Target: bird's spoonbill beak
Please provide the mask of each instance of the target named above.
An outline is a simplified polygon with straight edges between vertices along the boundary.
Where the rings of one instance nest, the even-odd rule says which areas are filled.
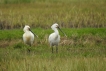
[[[38,39],[38,36],[32,32],[30,28],[29,27],[29,31],[31,31]]]
[[[68,36],[59,28],[61,27],[57,27],[65,36],[66,37]]]

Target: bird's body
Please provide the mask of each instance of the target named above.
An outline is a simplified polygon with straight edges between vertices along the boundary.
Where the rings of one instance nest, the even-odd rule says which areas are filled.
[[[58,52],[58,44],[60,41],[60,37],[59,33],[57,29],[59,27],[57,23],[53,24],[51,27],[53,31],[54,29],[54,33],[53,33],[49,35],[49,40],[48,38],[51,48],[52,46],[52,54],[53,52],[53,46],[56,46],[56,52]]]
[[[30,31],[30,27],[27,25],[26,25],[23,30],[24,31],[23,38],[24,43],[27,44],[31,46],[33,44],[34,40],[34,34]]]
[[[34,40],[34,36],[33,33],[32,33],[29,31],[27,31],[27,32],[23,34],[23,39],[24,43],[25,43],[31,46],[32,45]]]
[[[56,30],[55,28],[54,33],[50,34],[49,39],[50,46],[58,46],[58,44],[60,41],[60,37],[59,33],[57,29]]]

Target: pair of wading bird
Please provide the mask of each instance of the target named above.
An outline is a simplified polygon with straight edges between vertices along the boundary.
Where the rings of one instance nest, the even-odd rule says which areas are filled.
[[[54,33],[50,34],[48,40],[50,44],[50,45],[52,48],[52,54],[53,52],[53,46],[56,46],[56,52],[58,52],[58,44],[60,41],[60,37],[59,33],[57,29],[58,29],[67,37],[65,33],[60,29],[58,24],[56,23],[51,26],[52,30],[54,30]],[[31,46],[33,44],[34,40],[34,34],[37,38],[38,36],[31,31],[29,26],[27,25],[26,24],[23,30],[24,31],[23,38],[24,43],[30,45]]]

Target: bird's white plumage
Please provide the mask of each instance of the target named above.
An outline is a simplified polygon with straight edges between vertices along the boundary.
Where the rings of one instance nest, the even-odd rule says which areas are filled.
[[[52,30],[54,30],[54,33],[53,33],[49,35],[49,40],[48,38],[51,48],[52,46],[52,54],[53,52],[53,46],[56,46],[56,52],[58,52],[58,46],[57,48],[59,41],[60,43],[60,36],[57,28],[59,28],[59,25],[56,23],[51,26]]]
[[[24,43],[30,45],[30,47],[33,43],[34,39],[34,34],[30,31],[30,27],[27,25],[26,24],[23,30],[24,31],[23,38]]]
[[[51,27],[53,31],[54,29],[54,33],[50,34],[49,39],[50,46],[52,46],[56,45],[57,46],[60,41],[60,37],[59,33],[57,29],[58,25],[56,22],[55,25],[54,23]]]

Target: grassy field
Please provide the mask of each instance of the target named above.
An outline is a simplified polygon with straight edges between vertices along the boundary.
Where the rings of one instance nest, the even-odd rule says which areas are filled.
[[[106,69],[106,47],[106,29],[104,28],[82,28],[76,29],[62,28],[62,30],[66,33],[68,37],[66,37],[61,33],[60,32],[61,37],[61,41],[58,48],[59,48],[59,52],[58,53],[54,52],[52,55],[51,49],[49,46],[48,39],[48,35],[52,32],[54,32],[50,29],[48,29],[36,28],[31,30],[39,36],[39,38],[35,38],[35,41],[31,48],[29,46],[24,44],[22,40],[22,36],[23,32],[22,29],[6,30],[0,30],[1,34],[0,35],[0,71],[35,71],[33,70],[42,71],[80,71],[90,71],[88,70],[95,71],[105,71]],[[26,50],[29,49],[32,51],[30,53]]]
[[[104,0],[0,0],[0,71],[105,71],[106,69],[106,1]],[[48,41],[48,36],[53,32],[50,27],[54,22],[57,22],[63,31],[66,33],[67,37],[66,37],[60,32],[61,37],[61,41],[59,44],[59,51],[57,54],[56,52],[52,53]],[[35,40],[34,43],[31,47],[27,45],[24,44],[22,38],[23,32],[23,28],[25,24],[26,24],[30,25],[33,32],[39,36],[37,39],[35,36]],[[30,53],[29,54],[28,49],[31,49]]]
[[[32,27],[38,27],[45,28],[49,28],[50,25],[56,22],[62,27],[73,28],[77,28],[94,27],[98,28],[102,27],[106,27],[106,1],[104,0],[88,0],[90,1],[86,0],[66,0],[68,1],[62,0],[39,0],[41,1],[37,0],[35,2],[25,3],[10,3],[14,1],[20,1],[18,0],[6,0],[7,1],[9,1],[6,4],[1,2],[0,7],[0,29],[8,29],[17,28],[21,28],[26,24],[30,25]],[[5,0],[3,0],[1,1],[5,1]],[[24,1],[26,0],[21,0]]]

